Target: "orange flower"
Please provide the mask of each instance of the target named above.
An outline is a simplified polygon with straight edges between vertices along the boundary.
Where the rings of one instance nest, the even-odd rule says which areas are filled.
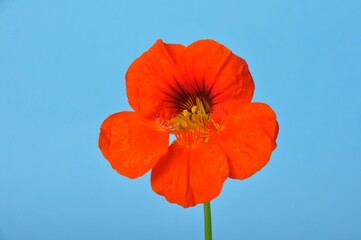
[[[254,90],[254,83],[245,61],[217,42],[210,40],[200,40],[186,47],[178,44],[165,44],[159,39],[152,47],[132,63],[126,75],[126,84],[128,100],[135,112],[119,112],[108,117],[102,124],[99,140],[99,146],[104,156],[119,173],[130,178],[137,178],[152,169],[151,184],[154,191],[163,196],[170,202],[186,207],[210,201],[219,195],[226,178],[244,179],[249,177],[259,170],[269,161],[271,153],[276,147],[276,139],[278,132],[278,126],[275,114],[268,105],[261,103],[251,103]],[[176,140],[169,146],[169,134],[175,134]]]

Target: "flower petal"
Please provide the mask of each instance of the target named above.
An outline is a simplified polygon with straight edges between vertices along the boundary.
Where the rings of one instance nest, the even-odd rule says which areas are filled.
[[[105,158],[109,161],[113,168],[121,174],[130,178],[136,178],[141,176],[150,170],[162,156],[166,154],[169,142],[169,133],[159,125],[157,121],[143,118],[141,115],[133,112],[120,112],[110,116],[105,120],[101,126],[101,130],[99,138],[99,146]]]
[[[218,196],[221,191],[224,182],[228,175],[227,159],[221,150],[216,146],[212,144],[203,144],[191,145],[175,143],[170,146],[167,156],[162,157],[152,170],[151,179],[152,187],[155,192],[165,197],[169,202],[178,204],[184,207],[190,207],[200,203],[208,202]]]
[[[177,69],[176,65],[180,55],[183,51],[185,47],[179,44],[166,44],[159,40],[148,50],[144,53],[131,64],[126,75],[126,85],[129,104],[135,111],[140,113],[145,116],[150,116],[154,117],[157,113],[169,110],[164,108],[170,96],[168,94],[170,86],[174,85],[173,81],[177,78]]]
[[[239,179],[244,179],[249,177],[261,169],[269,160],[272,152],[276,147],[276,140],[278,133],[278,124],[276,120],[276,115],[268,105],[260,103],[252,103],[239,105],[237,102],[237,105],[233,105],[233,112],[230,113],[229,105],[223,114],[227,114],[220,123],[220,130],[213,134],[209,140],[210,143],[214,143],[222,149],[228,158],[229,172],[229,177]],[[216,119],[222,119],[218,116],[215,116]]]
[[[214,104],[230,100],[230,99],[237,100],[241,102],[250,102],[253,96],[254,88],[254,83],[246,62],[241,58],[237,56],[224,46],[212,40],[201,40],[195,42],[187,47],[184,51],[180,61],[179,71],[182,78],[182,83],[186,86],[193,86],[197,92],[211,93],[210,96],[213,103]]]

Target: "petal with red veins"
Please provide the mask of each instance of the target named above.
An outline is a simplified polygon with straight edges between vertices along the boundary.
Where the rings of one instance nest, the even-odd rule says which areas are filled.
[[[174,99],[170,96],[174,93],[170,87],[175,85],[174,81],[178,78],[177,67],[177,62],[185,47],[179,44],[166,44],[159,40],[149,49],[145,52],[131,64],[126,74],[126,84],[128,100],[131,107],[137,112],[144,116],[159,117],[157,114],[162,113],[166,114],[166,112],[170,110],[167,106]]]
[[[241,58],[232,53],[229,49],[213,40],[199,40],[188,46],[184,51],[179,62],[179,71],[183,85],[187,87],[190,92],[190,88],[207,96],[212,100],[213,104],[219,103],[230,100],[237,100],[241,102],[250,102],[253,96],[254,88],[254,83],[246,62]]]

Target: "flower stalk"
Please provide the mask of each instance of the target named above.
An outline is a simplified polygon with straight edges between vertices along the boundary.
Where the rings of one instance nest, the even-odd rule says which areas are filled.
[[[211,209],[210,202],[202,204],[204,205],[204,226],[205,236],[205,240],[212,240],[212,231],[211,214]]]

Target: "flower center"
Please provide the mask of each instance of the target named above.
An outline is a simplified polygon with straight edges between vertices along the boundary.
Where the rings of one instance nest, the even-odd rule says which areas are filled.
[[[211,108],[209,103],[203,99],[191,96],[182,106],[181,113],[172,119],[171,119],[169,124],[171,127],[171,133],[175,135],[178,141],[192,143],[200,140],[206,142],[208,141],[210,130],[218,128],[218,124],[214,122],[211,118]]]

